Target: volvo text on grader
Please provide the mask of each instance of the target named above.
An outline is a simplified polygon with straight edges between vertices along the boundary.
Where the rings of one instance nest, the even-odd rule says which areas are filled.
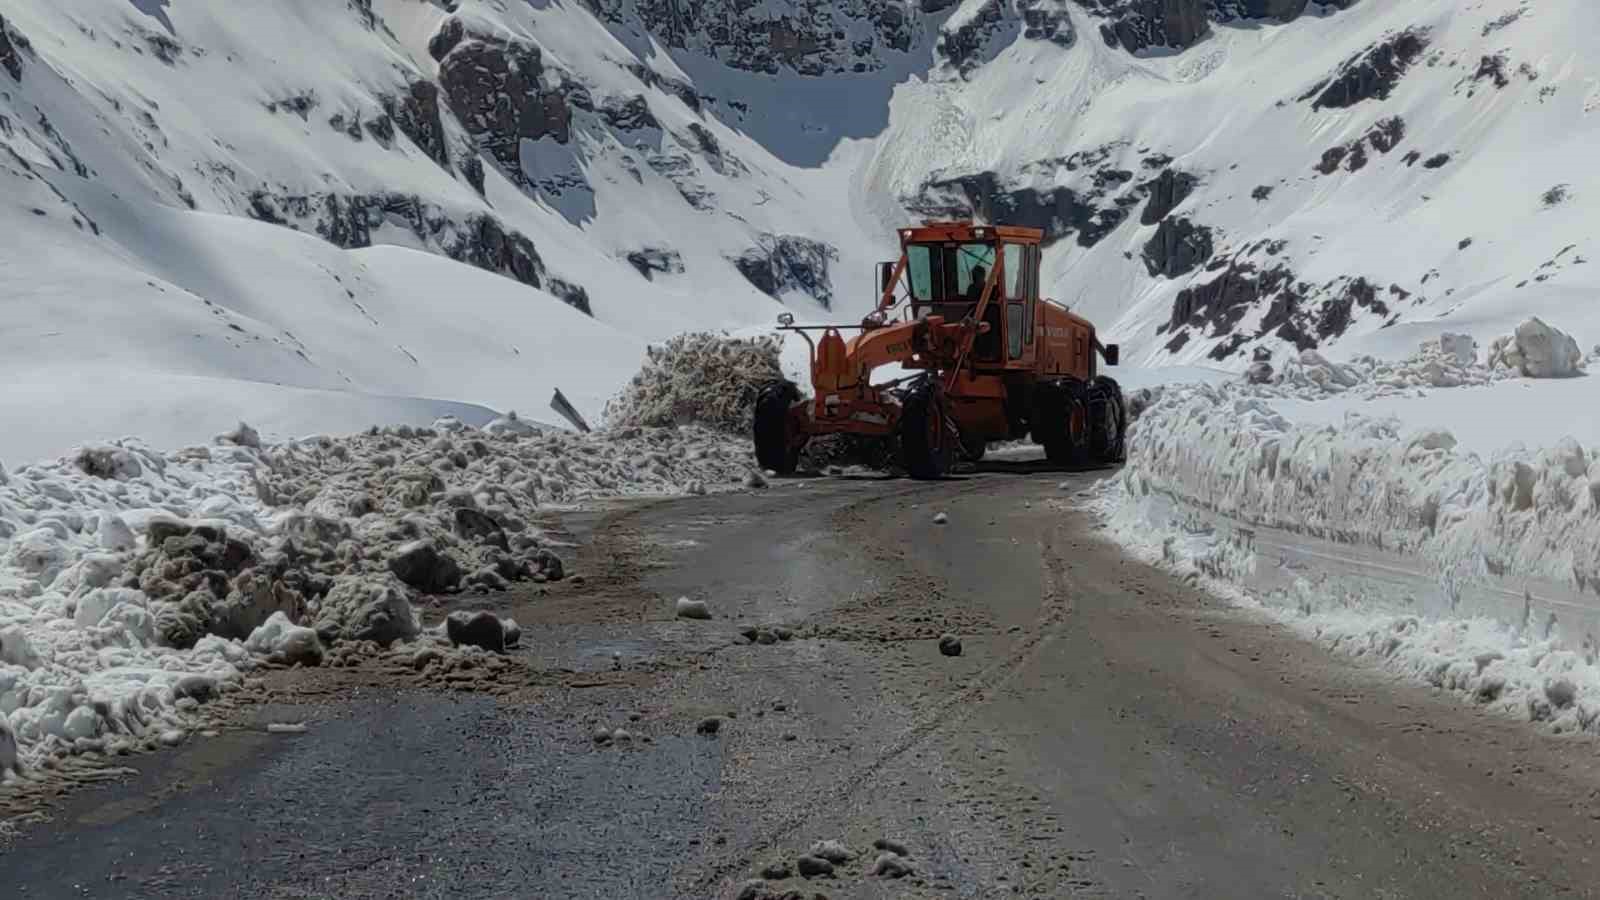
[[[1097,356],[1113,367],[1118,363],[1118,346],[1100,344],[1092,324],[1039,295],[1040,229],[959,222],[931,222],[900,230],[900,260],[878,265],[879,303],[857,326],[795,326],[789,313],[779,318],[783,330],[799,333],[811,347],[812,396],[805,400],[792,382],[768,384],[758,396],[753,432],[760,466],[784,474],[792,473],[808,440],[821,435],[842,434],[896,441],[905,470],[916,479],[937,479],[948,473],[957,458],[979,460],[989,442],[1030,436],[1051,462],[1065,465],[1121,461],[1127,420],[1121,390],[1113,379],[1097,374]],[[870,381],[875,368],[894,363],[915,373],[877,386]],[[847,340],[844,330],[860,332]]]

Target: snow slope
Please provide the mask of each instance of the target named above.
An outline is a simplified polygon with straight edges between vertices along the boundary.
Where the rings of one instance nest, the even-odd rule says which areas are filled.
[[[1279,360],[1314,344],[1333,356],[1401,354],[1444,327],[1486,339],[1533,311],[1586,335],[1600,332],[1576,303],[1592,291],[1588,218],[1600,76],[1584,43],[1600,13],[1586,4],[1432,0],[1277,5],[1291,21],[1240,19],[1249,4],[1180,0],[1162,6],[1058,0],[661,3],[657,0],[527,3],[299,0],[246,10],[224,2],[42,4],[4,0],[0,79],[0,222],[14,238],[0,257],[0,378],[39,385],[42,372],[126,373],[124,392],[68,390],[82,410],[31,438],[0,442],[5,459],[63,452],[97,418],[165,445],[191,439],[201,429],[171,430],[193,407],[191,390],[160,391],[152,379],[216,379],[217,403],[259,420],[275,408],[288,432],[469,405],[544,411],[548,384],[561,383],[588,416],[634,367],[644,344],[687,330],[761,327],[786,304],[804,321],[854,317],[869,304],[869,264],[892,254],[891,228],[924,215],[972,214],[1040,224],[1049,232],[1045,285],[1122,342],[1129,363],[1242,369],[1258,350]],[[402,254],[348,254],[376,244],[457,261],[418,278]],[[467,334],[489,320],[515,341],[484,334],[481,349],[454,339],[424,353],[419,334]],[[564,336],[538,351],[511,352],[535,330]],[[485,288],[469,266],[500,274],[516,292]]]

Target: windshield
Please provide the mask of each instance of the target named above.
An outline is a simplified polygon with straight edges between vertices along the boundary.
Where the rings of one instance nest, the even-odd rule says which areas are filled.
[[[907,247],[908,262],[907,274],[913,299],[920,302],[965,300],[976,302],[983,284],[993,270],[995,259],[995,245],[987,243],[946,244],[912,244]]]

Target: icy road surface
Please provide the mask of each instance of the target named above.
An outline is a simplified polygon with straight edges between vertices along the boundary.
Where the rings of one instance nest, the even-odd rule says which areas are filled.
[[[120,760],[139,774],[55,800],[52,821],[28,827],[0,853],[0,882],[15,897],[484,897],[730,898],[772,863],[793,864],[819,840],[839,840],[855,854],[829,878],[769,880],[769,894],[837,897],[1591,897],[1600,767],[1592,738],[1556,738],[1337,658],[1253,614],[1224,605],[1102,543],[1071,496],[1097,475],[1062,476],[1011,458],[939,485],[859,477],[783,481],[762,492],[621,504],[543,524],[578,544],[571,569],[585,579],[490,600],[524,624],[522,647],[506,665],[430,680],[386,663],[273,674],[267,704],[240,706],[218,734],[157,755]],[[911,873],[900,880],[869,876],[882,837],[904,844]],[[672,602],[683,594],[708,601],[711,621],[674,619]],[[749,642],[741,627],[782,625],[793,639]],[[304,722],[305,733],[267,734],[267,723]],[[961,656],[939,654],[943,633],[962,639]],[[3,802],[15,813],[34,799],[11,796]],[[597,727],[628,735],[596,742]]]

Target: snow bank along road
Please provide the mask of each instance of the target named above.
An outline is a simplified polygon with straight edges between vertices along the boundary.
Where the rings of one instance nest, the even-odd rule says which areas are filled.
[[[16,897],[865,897],[1114,896],[1519,897],[1590,896],[1600,771],[1592,737],[1554,737],[1339,659],[1255,615],[1225,605],[1103,543],[1073,495],[1099,474],[1070,477],[1005,460],[941,485],[850,477],[785,481],[765,490],[663,501],[627,501],[538,523],[554,541],[571,541],[569,580],[476,599],[523,623],[522,645],[503,659],[465,653],[422,674],[404,661],[372,656],[310,670],[283,670],[213,703],[215,736],[124,762],[138,773],[51,800],[49,820],[25,828],[0,855],[0,882]],[[675,618],[673,601],[684,595],[707,602],[710,620]],[[961,639],[960,656],[940,653],[945,633]],[[12,813],[48,798],[7,796]],[[302,733],[268,731],[268,723],[305,723]]]

